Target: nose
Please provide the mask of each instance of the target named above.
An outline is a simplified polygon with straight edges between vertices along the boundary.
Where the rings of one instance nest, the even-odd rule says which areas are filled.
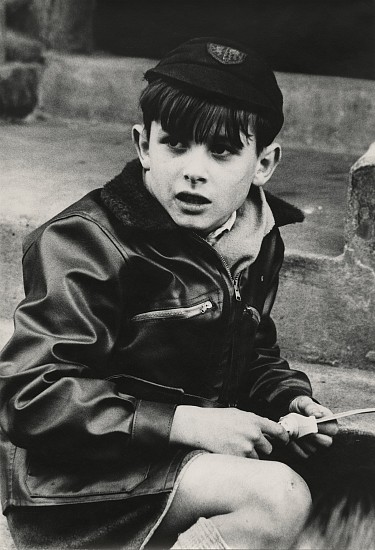
[[[208,175],[207,172],[207,154],[203,145],[193,145],[190,149],[189,153],[184,160],[185,162],[183,169],[183,175],[184,179],[194,185],[207,182]]]

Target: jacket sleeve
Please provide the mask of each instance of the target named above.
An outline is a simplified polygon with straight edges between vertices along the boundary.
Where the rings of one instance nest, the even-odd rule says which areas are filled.
[[[3,351],[1,359],[0,386],[1,427],[15,445],[54,456],[62,460],[84,460],[121,459],[129,448],[148,447],[162,449],[168,445],[170,428],[175,409],[173,405],[138,400],[130,395],[117,393],[114,383],[107,380],[115,342],[123,319],[127,299],[126,272],[126,259],[122,250],[113,239],[94,221],[76,215],[55,221],[44,229],[25,252],[23,262],[25,298],[16,311],[14,335]]]
[[[311,384],[305,373],[290,369],[288,362],[280,356],[280,349],[277,343],[277,333],[275,324],[271,316],[272,309],[278,289],[280,268],[283,260],[283,244],[279,256],[275,261],[273,270],[274,274],[270,282],[260,321],[255,337],[254,350],[248,370],[248,380],[246,385],[249,390],[246,397],[247,407],[261,415],[276,419],[289,412],[289,405],[294,398],[300,395],[312,396]]]

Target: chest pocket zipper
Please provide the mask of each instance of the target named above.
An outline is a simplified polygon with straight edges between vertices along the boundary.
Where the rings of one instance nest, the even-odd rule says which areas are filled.
[[[155,320],[178,319],[187,319],[204,314],[208,311],[213,309],[213,303],[209,300],[202,302],[202,303],[187,307],[183,307],[167,309],[163,310],[158,310],[142,313],[135,315],[131,320],[132,322],[136,322],[148,320]]]

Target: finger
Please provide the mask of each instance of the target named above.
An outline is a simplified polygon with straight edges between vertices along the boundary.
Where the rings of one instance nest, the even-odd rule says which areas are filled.
[[[281,425],[266,418],[262,418],[260,426],[262,433],[272,437],[272,438],[277,439],[284,443],[286,445],[289,441],[289,434]]]
[[[325,434],[331,436],[333,436],[337,434],[338,430],[338,425],[337,421],[329,421],[331,422],[326,422],[319,424],[318,429],[319,427],[319,433],[321,434]]]
[[[272,445],[267,438],[262,435],[259,440],[255,444],[256,451],[259,453],[262,453],[267,455],[271,454],[271,453],[273,449]]]
[[[291,412],[296,412],[308,416],[315,416],[320,417],[321,415],[320,410],[320,406],[312,400],[312,398],[308,396],[300,396],[292,402]]]
[[[298,442],[299,447],[310,456],[312,454],[316,453],[317,449],[317,445],[312,441],[306,438],[306,440],[303,440],[303,439]]]
[[[307,416],[315,416],[317,419],[332,413],[328,412],[325,411],[329,411],[329,410],[322,406],[316,403],[311,400],[311,402],[307,403],[305,407],[300,411]]]
[[[320,409],[323,414],[323,417],[328,416],[332,416],[333,414],[332,410],[328,408],[321,405],[319,405]]]
[[[291,410],[298,413],[308,416],[314,416],[317,418],[321,418],[325,416],[330,416],[333,414],[331,410],[324,406],[319,404],[312,400],[312,398],[307,396],[299,396],[296,400]]]
[[[320,434],[315,434],[311,436],[311,441],[309,442],[319,447],[330,447],[332,444],[333,440],[331,436],[318,433]]]
[[[252,448],[249,452],[244,455],[248,458],[255,459],[259,460],[259,456],[255,448]]]
[[[289,446],[295,454],[296,454],[302,458],[305,459],[309,458],[309,454],[302,449],[295,441],[291,441],[289,444]]]

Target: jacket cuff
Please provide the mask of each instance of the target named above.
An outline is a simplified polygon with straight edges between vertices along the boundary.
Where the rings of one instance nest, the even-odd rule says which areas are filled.
[[[132,444],[138,448],[151,448],[161,450],[168,448],[172,423],[177,405],[176,404],[164,403],[142,400],[138,400],[134,416],[132,431]]]

